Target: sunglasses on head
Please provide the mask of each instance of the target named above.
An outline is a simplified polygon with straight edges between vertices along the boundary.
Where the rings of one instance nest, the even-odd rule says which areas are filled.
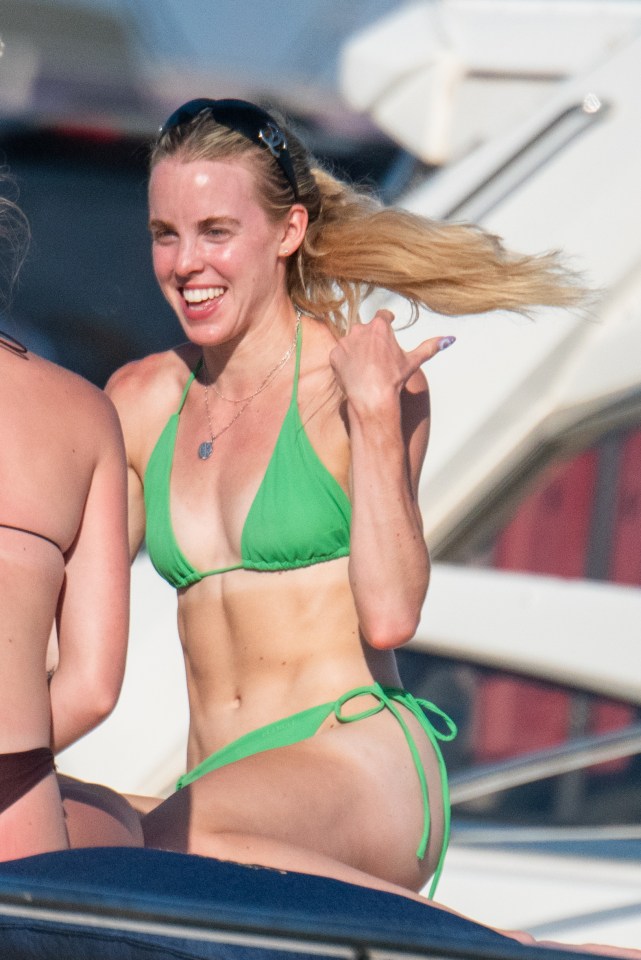
[[[203,113],[209,114],[214,121],[242,135],[252,142],[268,150],[275,159],[293,191],[295,199],[299,198],[297,182],[285,135],[271,115],[261,108],[247,101],[234,99],[216,99],[198,98],[189,101],[176,109],[160,128],[160,136],[187,123]]]

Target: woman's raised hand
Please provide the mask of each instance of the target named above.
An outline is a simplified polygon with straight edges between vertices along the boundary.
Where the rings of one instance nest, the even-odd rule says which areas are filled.
[[[390,310],[380,309],[369,323],[354,325],[348,334],[339,340],[330,355],[330,362],[338,383],[350,403],[358,405],[362,403],[370,407],[389,398],[394,394],[398,396],[406,383],[420,367],[438,353],[452,344],[456,339],[451,336],[429,338],[410,351],[404,351],[399,345],[392,327],[394,315]]]

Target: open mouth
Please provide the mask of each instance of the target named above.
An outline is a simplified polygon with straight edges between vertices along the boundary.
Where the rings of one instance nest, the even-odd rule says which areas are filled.
[[[188,307],[197,309],[209,306],[223,295],[225,291],[223,287],[212,287],[192,288],[183,288],[182,295]]]

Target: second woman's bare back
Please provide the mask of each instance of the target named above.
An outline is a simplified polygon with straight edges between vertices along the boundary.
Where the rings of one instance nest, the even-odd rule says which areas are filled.
[[[124,454],[120,429],[113,406],[99,390],[77,376],[19,347],[13,339],[0,336],[0,407],[2,422],[0,505],[0,589],[2,613],[0,628],[0,766],[4,803],[0,803],[0,859],[7,859],[66,846],[68,841],[57,781],[46,751],[57,752],[91,729],[113,709],[122,681],[128,625],[128,585]]]

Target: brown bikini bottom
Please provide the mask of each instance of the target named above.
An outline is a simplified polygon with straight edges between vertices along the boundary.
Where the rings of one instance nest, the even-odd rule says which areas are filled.
[[[49,774],[55,770],[53,754],[49,748],[42,747],[20,752],[0,754],[0,814],[2,813],[28,792]]]

